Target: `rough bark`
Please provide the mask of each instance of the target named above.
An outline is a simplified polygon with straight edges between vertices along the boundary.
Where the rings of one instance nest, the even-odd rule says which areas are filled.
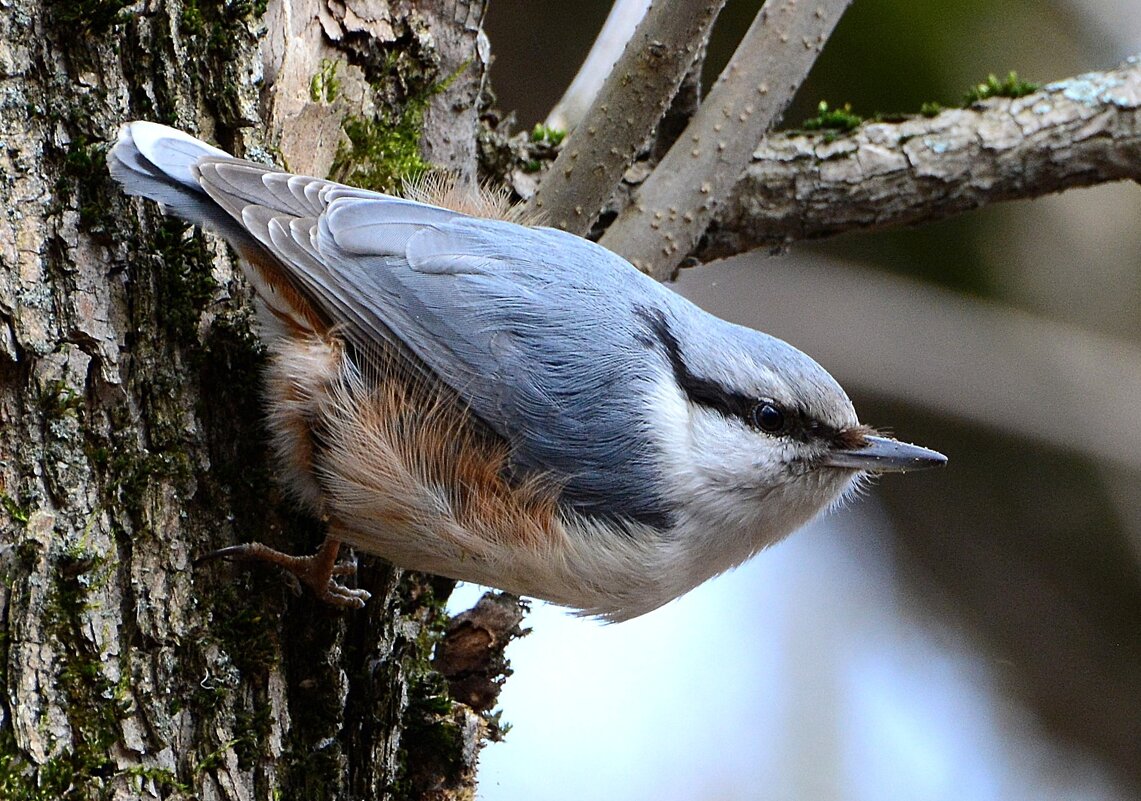
[[[294,552],[310,551],[320,539],[318,523],[292,514],[272,483],[261,419],[259,370],[264,356],[251,330],[247,290],[225,245],[122,196],[107,176],[103,156],[121,121],[139,117],[173,123],[254,159],[280,160],[303,172],[350,170],[381,184],[422,163],[421,136],[435,161],[474,175],[476,114],[486,61],[475,56],[482,2],[354,3],[149,2],[127,8],[117,0],[13,0],[0,15],[0,122],[3,211],[0,215],[0,671],[0,797],[7,799],[114,798],[266,799],[452,798],[473,793],[475,753],[488,728],[482,716],[449,700],[445,681],[429,664],[431,648],[444,625],[440,602],[450,585],[368,563],[358,579],[374,596],[364,611],[346,615],[294,594],[274,572],[212,562],[195,565],[195,556],[235,541],[262,540]]]

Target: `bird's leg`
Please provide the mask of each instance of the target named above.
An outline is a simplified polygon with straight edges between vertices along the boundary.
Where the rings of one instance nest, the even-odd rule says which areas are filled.
[[[314,591],[321,600],[333,605],[350,608],[361,608],[370,597],[370,593],[362,589],[347,588],[334,578],[356,574],[356,562],[337,562],[341,541],[328,534],[319,549],[315,554],[302,557],[289,555],[273,549],[259,542],[246,543],[227,547],[211,552],[197,561],[203,561],[218,558],[268,562],[279,566]]]

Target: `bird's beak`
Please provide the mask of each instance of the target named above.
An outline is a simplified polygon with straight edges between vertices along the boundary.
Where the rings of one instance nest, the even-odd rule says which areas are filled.
[[[870,472],[902,472],[925,469],[946,465],[947,457],[935,451],[887,437],[868,435],[863,438],[863,443],[852,448],[834,450],[823,458],[822,466],[860,470]]]

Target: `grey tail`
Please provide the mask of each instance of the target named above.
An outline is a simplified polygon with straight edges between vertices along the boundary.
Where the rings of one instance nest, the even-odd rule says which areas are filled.
[[[204,157],[217,157],[232,160],[230,155],[175,129],[152,122],[136,121],[122,125],[118,140],[108,155],[107,162],[110,174],[130,195],[141,196],[158,202],[166,213],[175,215],[193,224],[214,230],[238,246],[249,244],[256,246],[256,241],[205,193],[198,180],[196,164]]]

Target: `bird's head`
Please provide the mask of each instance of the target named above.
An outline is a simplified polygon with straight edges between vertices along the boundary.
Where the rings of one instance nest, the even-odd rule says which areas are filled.
[[[667,457],[666,478],[682,512],[696,524],[719,528],[722,534],[748,541],[745,556],[779,539],[850,494],[867,475],[924,469],[944,464],[947,458],[934,451],[890,438],[861,423],[847,394],[826,370],[802,352],[775,337],[708,317],[693,325],[661,317],[653,324],[670,369],[658,402],[664,411],[661,437]]]

